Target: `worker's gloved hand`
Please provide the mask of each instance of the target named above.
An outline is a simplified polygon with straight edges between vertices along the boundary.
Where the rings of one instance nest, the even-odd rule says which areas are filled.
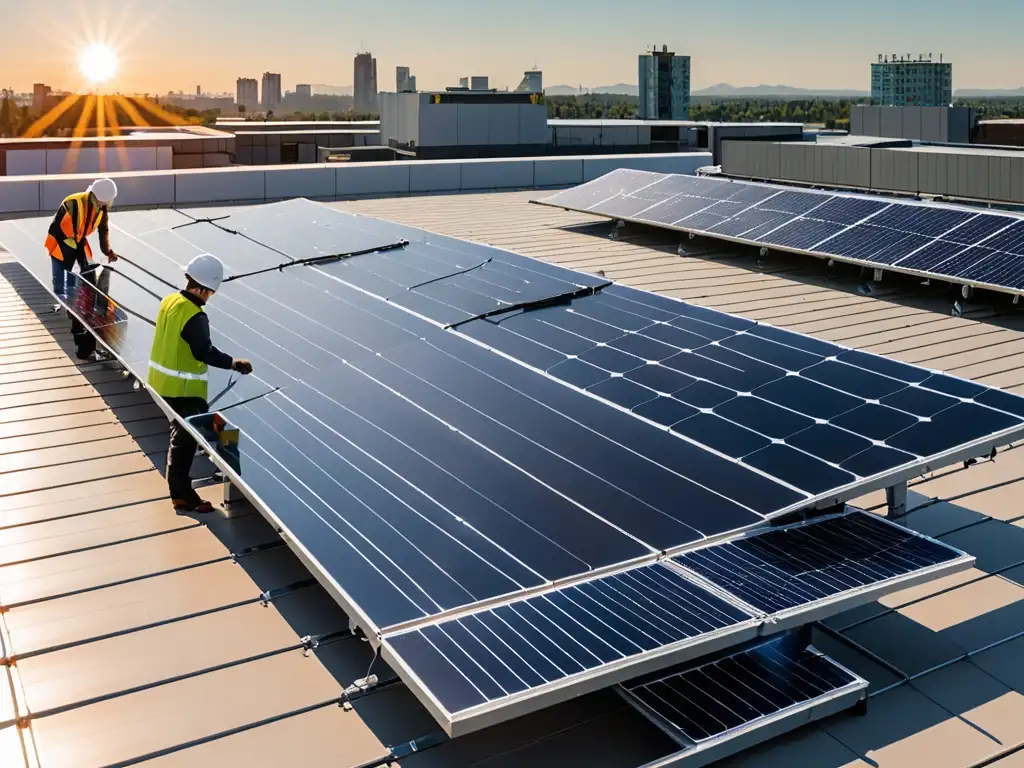
[[[119,257],[115,252],[111,251],[111,252],[107,254],[107,263],[113,263],[117,261]]]
[[[233,359],[232,369],[235,371],[245,375],[252,373],[253,368],[250,362],[245,359]]]

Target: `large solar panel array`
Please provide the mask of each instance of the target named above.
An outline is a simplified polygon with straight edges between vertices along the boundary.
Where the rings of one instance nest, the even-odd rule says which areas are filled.
[[[536,201],[542,204],[767,247],[812,254],[858,264],[942,279],[962,284],[1015,293],[1024,290],[1024,218],[1012,214],[972,210],[945,205],[898,201],[884,198],[822,192],[746,182],[620,169],[587,183]]]
[[[762,629],[766,612],[670,557],[759,527],[782,514],[833,503],[1006,443],[1024,433],[1024,399],[620,286],[520,256],[298,200],[230,213],[155,211],[115,214],[111,235],[124,257],[99,291],[84,285],[66,303],[144,382],[159,299],[183,282],[182,267],[199,251],[218,253],[232,275],[208,308],[216,345],[255,364],[252,377],[211,371],[210,394],[241,430],[241,468],[222,467],[287,540],[450,733],[460,733],[750,637]],[[838,610],[845,600],[968,566],[971,558],[937,544],[932,555],[901,571],[854,547],[846,555],[869,575],[828,602]],[[42,246],[48,219],[0,222],[0,240],[46,287],[51,273]],[[404,247],[314,266],[296,265],[299,259],[395,245],[404,239]],[[614,622],[625,601],[646,630]],[[437,676],[446,663],[471,682]],[[791,610],[820,610],[822,599],[809,599]],[[558,658],[545,640],[565,636]]]

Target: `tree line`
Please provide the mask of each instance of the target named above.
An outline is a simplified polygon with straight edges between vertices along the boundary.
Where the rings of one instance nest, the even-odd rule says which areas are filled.
[[[848,129],[851,105],[871,103],[869,99],[859,99],[816,97],[806,99],[722,97],[694,96],[691,100],[689,119],[696,121],[729,122],[793,122],[824,125],[828,128]],[[632,119],[638,116],[639,102],[636,96],[609,94],[584,94],[576,96],[546,96],[549,119]],[[1024,98],[1006,98],[955,100],[954,105],[974,108],[978,119],[1024,118]]]

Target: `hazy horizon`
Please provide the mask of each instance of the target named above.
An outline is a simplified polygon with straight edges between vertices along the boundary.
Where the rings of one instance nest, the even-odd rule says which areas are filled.
[[[104,90],[160,94],[172,91],[234,92],[236,77],[260,77],[264,71],[280,72],[284,89],[293,90],[297,82],[351,86],[354,54],[364,48],[377,56],[379,89],[393,89],[395,65],[410,65],[421,89],[443,88],[468,75],[489,75],[493,87],[516,87],[524,71],[535,64],[544,71],[546,84],[596,87],[636,81],[636,56],[651,45],[662,45],[693,58],[692,90],[726,82],[738,86],[777,84],[813,89],[869,90],[871,62],[881,53],[941,53],[954,64],[954,89],[1013,89],[1024,86],[1024,55],[1017,51],[1015,31],[1024,27],[1024,4],[995,0],[972,8],[942,0],[865,0],[858,4],[811,4],[780,0],[770,5],[751,0],[736,0],[727,6],[655,0],[637,0],[626,7],[611,0],[565,0],[557,5],[539,0],[512,0],[488,9],[467,0],[437,0],[429,6],[409,0],[392,0],[385,15],[349,0],[253,0],[210,4],[195,0],[66,0],[67,10],[55,11],[50,4],[27,5],[17,0],[0,0],[0,15],[5,21],[5,48],[0,54],[0,86],[28,92],[35,81],[72,91],[85,87],[77,67],[78,48],[97,41],[114,47],[122,61],[119,74]],[[82,36],[69,35],[67,29],[82,29]]]

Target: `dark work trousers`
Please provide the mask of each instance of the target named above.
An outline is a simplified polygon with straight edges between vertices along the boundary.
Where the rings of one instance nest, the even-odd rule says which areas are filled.
[[[172,420],[170,424],[170,439],[166,469],[166,478],[171,499],[192,502],[197,501],[198,495],[192,487],[190,475],[191,468],[197,449],[197,443],[184,427]],[[179,416],[187,417],[204,413],[208,410],[207,402],[201,398],[185,397],[173,398],[169,397],[165,400]]]
[[[52,275],[54,292],[63,300],[73,303],[73,296],[75,280],[71,275],[74,264],[78,263],[81,274],[81,279],[95,286],[96,272],[86,260],[84,254],[75,254],[65,249],[64,254],[64,262],[51,258]],[[85,359],[91,356],[96,350],[96,339],[75,316],[71,315],[71,331],[76,348],[78,358]]]

